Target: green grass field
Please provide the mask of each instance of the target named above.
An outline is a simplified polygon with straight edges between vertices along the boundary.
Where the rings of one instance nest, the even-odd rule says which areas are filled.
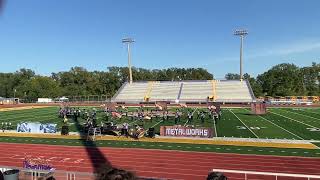
[[[184,125],[193,125],[196,127],[207,127],[216,128],[218,138],[219,137],[267,138],[270,139],[287,139],[320,140],[320,108],[269,108],[267,114],[261,116],[251,115],[250,109],[242,108],[231,108],[227,109],[222,109],[222,117],[215,126],[212,120],[207,116],[203,125],[195,115],[192,124],[188,124],[187,121],[186,113],[182,116],[181,121],[177,124]],[[11,122],[14,130],[16,128],[17,123],[26,122],[57,123],[59,128],[62,126],[62,119],[58,117],[58,107],[50,107],[46,108],[0,112],[0,128],[2,122]],[[172,118],[163,122],[162,118],[150,120],[146,120],[142,122],[138,120],[131,120],[130,118],[114,119],[108,120],[118,124],[126,122],[130,124],[136,124],[143,125],[145,129],[152,127],[156,128],[156,133],[159,133],[160,126],[169,125],[174,125],[174,118]],[[97,123],[105,122],[105,112],[97,112]],[[72,119],[69,119],[70,131],[76,132],[77,130]],[[80,107],[90,110],[95,107]],[[86,121],[80,118],[80,123],[84,123]],[[184,112],[193,110],[195,109],[185,109]],[[129,111],[133,111],[137,108],[130,108]]]

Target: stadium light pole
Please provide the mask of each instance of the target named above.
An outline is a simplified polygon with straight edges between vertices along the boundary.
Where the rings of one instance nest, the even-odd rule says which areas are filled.
[[[243,29],[239,30],[235,30],[234,32],[234,35],[239,36],[240,36],[240,42],[241,40],[240,45],[240,80],[244,79],[243,78],[243,72],[242,68],[243,60],[242,55],[243,57],[243,43],[244,35],[245,37],[248,33],[248,31]]]
[[[131,38],[124,38],[123,40],[122,38],[122,43],[127,44],[128,60],[129,76],[129,83],[131,84],[133,80],[132,77],[131,61],[130,45],[131,43],[136,42]]]

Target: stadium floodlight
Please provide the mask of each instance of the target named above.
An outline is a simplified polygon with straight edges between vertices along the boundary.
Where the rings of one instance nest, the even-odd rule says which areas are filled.
[[[133,80],[132,81],[132,76],[131,61],[130,46],[131,43],[136,42],[131,38],[124,38],[123,40],[122,38],[122,43],[128,44],[127,45],[128,57],[128,61],[129,77],[129,83],[131,84]]]
[[[234,35],[239,36],[240,36],[240,41],[241,39],[240,46],[240,80],[244,79],[243,78],[242,63],[243,46],[243,42],[244,36],[248,35],[248,31],[243,29],[239,29],[241,30],[236,30],[234,31]]]

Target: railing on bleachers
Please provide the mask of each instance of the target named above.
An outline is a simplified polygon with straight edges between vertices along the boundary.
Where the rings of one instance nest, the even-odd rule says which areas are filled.
[[[96,175],[94,173],[84,172],[76,172],[59,170],[51,171],[32,170],[19,167],[5,166],[1,166],[0,164],[0,170],[2,173],[8,170],[16,169],[19,170],[19,180],[33,180],[44,179],[48,178],[48,174],[56,179],[75,180],[92,180],[96,179]],[[165,179],[153,177],[138,177],[138,180],[151,180],[149,179],[156,180],[165,180]]]
[[[16,169],[20,171],[19,174],[19,179],[37,179],[45,176],[51,173],[51,176],[55,178],[56,179],[65,179],[69,180],[84,179],[88,180],[93,179],[91,180],[95,179],[95,175],[93,173],[81,172],[75,172],[58,170],[50,171],[37,170],[27,169],[19,167],[4,166],[0,166],[0,171],[3,172],[7,171],[8,170]]]
[[[250,171],[235,170],[219,169],[212,169],[212,172],[220,172],[224,174],[227,178],[234,179],[241,179],[245,180],[250,179],[265,179],[262,177],[274,177],[275,180],[276,180],[281,177],[286,177],[291,179],[300,178],[311,180],[312,179],[313,180],[320,179],[320,175],[315,175],[301,174],[283,173],[266,172]]]

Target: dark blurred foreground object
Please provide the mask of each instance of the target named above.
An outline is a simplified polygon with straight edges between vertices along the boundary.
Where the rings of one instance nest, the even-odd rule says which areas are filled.
[[[208,174],[207,180],[227,180],[227,177],[222,174],[223,173],[217,172],[212,172]]]
[[[4,177],[1,171],[0,172],[0,180],[4,180]]]
[[[5,180],[18,180],[19,178],[19,170],[17,169],[11,169],[13,170],[8,170],[3,173],[4,177]]]
[[[138,180],[138,179],[135,175],[135,174],[129,171],[124,170],[115,168],[108,166],[102,166],[98,171],[97,173],[96,180]]]
[[[154,138],[155,136],[155,129],[153,128],[149,128],[148,130],[148,134],[147,132],[148,136],[146,137]]]
[[[61,131],[61,135],[69,135],[69,126],[67,125],[63,125]]]
[[[36,180],[55,180],[55,178],[53,176],[54,173],[52,172],[50,172],[41,177]]]

